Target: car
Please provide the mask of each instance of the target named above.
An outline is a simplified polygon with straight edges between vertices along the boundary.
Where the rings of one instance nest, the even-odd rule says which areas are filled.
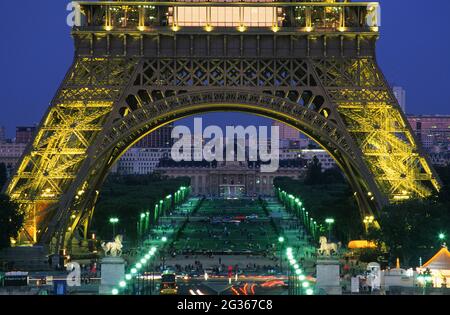
[[[188,274],[191,278],[196,277],[202,276],[201,275],[198,271],[194,270],[190,271]]]
[[[189,273],[184,272],[180,274],[179,277],[180,278],[184,281],[187,281],[191,279],[192,278]]]

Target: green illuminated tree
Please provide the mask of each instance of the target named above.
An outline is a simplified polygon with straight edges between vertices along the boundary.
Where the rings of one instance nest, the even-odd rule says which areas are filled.
[[[14,202],[6,195],[0,193],[0,249],[5,248],[10,246],[10,238],[13,237],[13,238],[17,237],[19,231],[22,226],[24,219],[24,215],[19,210],[18,204]]]
[[[390,260],[393,265],[397,257],[401,259],[403,265],[416,266],[420,257],[429,258],[437,251],[441,244],[437,234],[440,232],[445,232],[450,224],[450,216],[447,206],[430,199],[428,200],[412,200],[397,204],[391,204],[383,209],[380,216],[380,222],[381,230],[371,230],[369,235],[371,239],[376,241],[380,244],[385,244],[390,255]]]
[[[0,163],[0,191],[5,184],[7,180],[7,172],[6,165],[4,163]]]
[[[316,156],[314,156],[314,157],[308,168],[307,174],[305,180],[305,184],[310,185],[317,185],[322,184],[322,169],[321,164]]]

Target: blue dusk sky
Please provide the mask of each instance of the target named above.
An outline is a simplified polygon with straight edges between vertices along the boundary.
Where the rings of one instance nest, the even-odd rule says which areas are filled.
[[[15,126],[39,123],[73,59],[73,44],[66,21],[68,0],[22,0],[20,1],[0,1],[0,10],[2,17],[0,32],[2,36],[0,54],[0,98],[1,106],[0,125],[6,126],[8,137],[13,137]],[[407,112],[417,114],[450,114],[450,97],[448,93],[450,89],[450,23],[448,17],[450,10],[450,0],[380,0],[382,7],[381,36],[377,47],[378,61],[390,83],[404,87],[407,92]],[[233,113],[205,114],[205,124],[267,124],[269,120],[259,117]]]

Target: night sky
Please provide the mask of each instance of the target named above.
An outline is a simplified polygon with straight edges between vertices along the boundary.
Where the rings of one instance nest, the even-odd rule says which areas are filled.
[[[13,137],[15,125],[31,125],[39,122],[62,80],[73,59],[73,47],[69,28],[66,24],[67,6],[69,0],[50,0],[40,1],[32,0],[8,1],[0,0],[0,9],[2,19],[0,25],[1,42],[0,57],[0,100],[2,108],[0,119],[0,125],[7,126],[7,135]],[[381,37],[378,43],[378,60],[388,80],[392,84],[403,86],[407,92],[407,112],[418,114],[450,114],[450,23],[449,18],[450,0],[380,0],[382,7]],[[207,124],[218,124],[219,119],[224,124],[266,124],[267,120],[249,115],[238,115],[234,113],[205,115]]]

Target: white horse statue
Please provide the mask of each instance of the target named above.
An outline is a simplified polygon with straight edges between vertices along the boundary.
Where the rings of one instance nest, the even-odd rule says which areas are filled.
[[[105,256],[109,256],[116,257],[121,256],[122,252],[122,246],[123,248],[122,242],[123,238],[122,235],[117,235],[114,242],[110,242],[106,243],[104,241],[101,245],[105,253]]]
[[[321,236],[319,239],[320,247],[318,250],[319,254],[327,256],[331,256],[332,254],[336,254],[338,250],[338,245],[335,243],[329,243],[328,244],[327,239],[325,236]]]

